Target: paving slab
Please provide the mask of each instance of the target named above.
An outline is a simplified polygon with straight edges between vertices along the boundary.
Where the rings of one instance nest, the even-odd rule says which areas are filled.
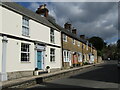
[[[93,66],[95,66],[103,63],[105,62],[103,62],[99,63],[90,65],[80,66],[82,67],[76,67],[68,69],[64,69],[59,71],[49,73],[43,74],[36,76],[25,77],[17,79],[10,80],[1,82],[0,87],[1,85],[2,89],[4,89],[12,87],[17,87],[15,88],[20,87],[24,87],[22,88],[26,87],[26,84],[28,86],[29,85],[43,82],[44,81],[51,80],[57,78],[63,77],[68,75],[72,75],[73,73],[77,73],[78,70],[79,72],[79,70]]]

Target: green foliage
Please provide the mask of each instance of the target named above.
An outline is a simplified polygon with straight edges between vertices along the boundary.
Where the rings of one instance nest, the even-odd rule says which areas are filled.
[[[90,44],[91,42],[92,44],[96,49],[101,51],[104,47],[106,43],[104,42],[102,38],[94,36],[95,37],[91,37],[89,40]]]
[[[83,62],[83,65],[89,65],[89,63],[87,62]]]
[[[102,56],[103,54],[103,52],[99,50],[98,49],[97,54],[98,56]]]
[[[120,38],[117,42],[117,48],[120,49]]]

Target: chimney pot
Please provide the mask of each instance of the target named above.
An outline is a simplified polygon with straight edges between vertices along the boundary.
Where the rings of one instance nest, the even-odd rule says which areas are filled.
[[[85,35],[80,35],[81,40],[82,39],[85,39]]]
[[[49,10],[46,8],[46,4],[42,5],[40,5],[38,9],[36,11],[37,14],[44,15],[44,17],[47,17],[48,15]]]
[[[70,32],[71,30],[71,24],[67,22],[67,23],[64,24],[64,28],[69,30]]]
[[[77,34],[77,29],[72,29],[72,33],[74,34]]]

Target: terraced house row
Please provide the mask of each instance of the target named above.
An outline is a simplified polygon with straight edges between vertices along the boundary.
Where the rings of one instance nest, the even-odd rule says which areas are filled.
[[[51,71],[60,70],[64,68],[67,68],[81,66],[85,64],[87,62],[92,63],[96,63],[97,61],[97,50],[84,38],[84,34],[79,37],[77,37],[76,29],[71,27],[73,26],[69,23],[65,23],[64,27],[59,26],[61,25],[56,24],[54,19],[48,15],[49,11],[45,6],[46,5],[41,5],[36,12],[31,11],[13,2],[0,2],[0,81],[2,81],[19,78],[26,76],[38,75],[42,73],[47,72],[47,67],[51,69]]]

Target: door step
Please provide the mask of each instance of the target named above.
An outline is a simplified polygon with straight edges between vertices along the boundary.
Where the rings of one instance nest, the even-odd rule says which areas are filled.
[[[34,70],[34,75],[39,75],[43,74],[48,73],[48,71],[40,70],[36,70],[35,72]]]

